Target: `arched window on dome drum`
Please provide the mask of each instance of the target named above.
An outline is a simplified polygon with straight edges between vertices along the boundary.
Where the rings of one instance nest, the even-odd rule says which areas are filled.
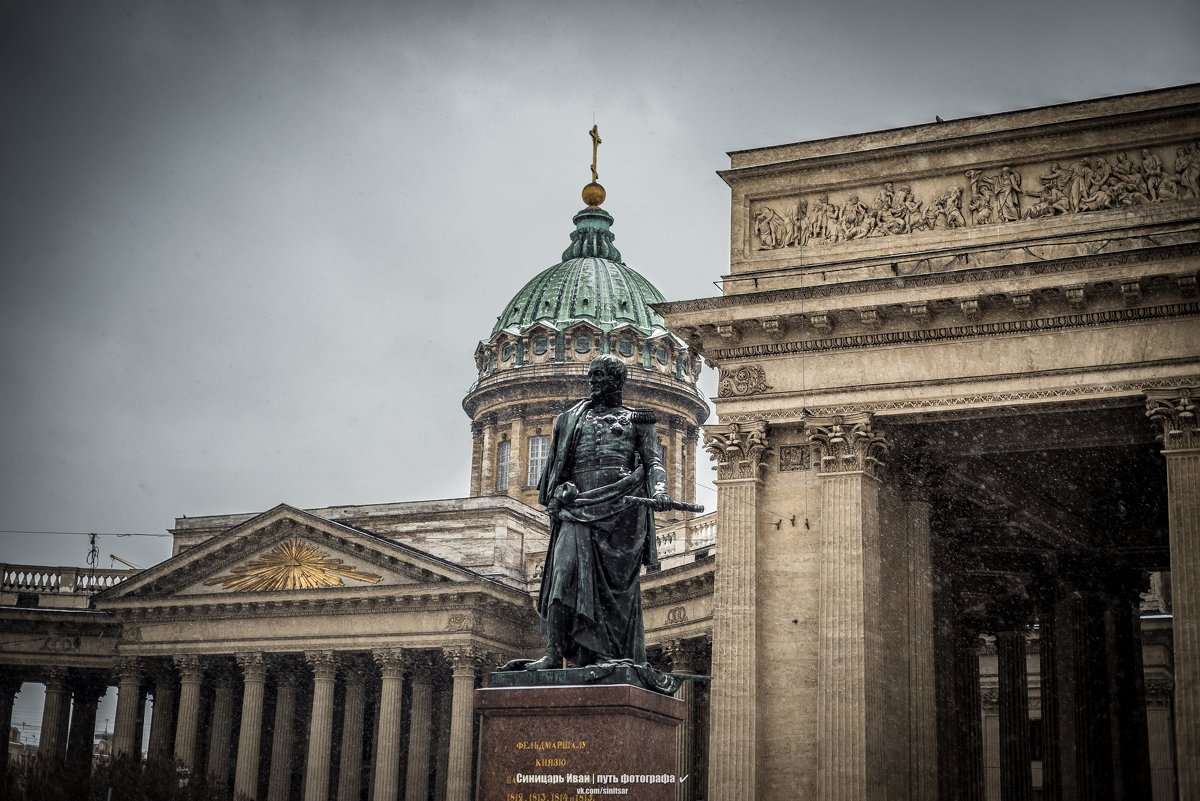
[[[634,350],[634,344],[632,338],[624,337],[619,340],[618,347],[618,351],[620,355],[627,358],[632,357]]]
[[[532,350],[535,355],[541,356],[547,353],[548,349],[548,337],[539,335],[533,339],[532,346]]]
[[[574,348],[577,353],[584,354],[590,352],[593,345],[591,335],[581,332],[574,337]]]
[[[542,435],[529,437],[529,450],[527,480],[527,486],[538,486],[547,461],[549,437]]]
[[[511,442],[508,440],[503,440],[498,443],[496,453],[496,490],[503,493],[509,489],[509,463],[511,451]]]

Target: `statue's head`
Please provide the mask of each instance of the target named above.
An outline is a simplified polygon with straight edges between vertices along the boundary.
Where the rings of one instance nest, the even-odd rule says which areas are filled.
[[[627,375],[627,366],[618,358],[610,354],[602,354],[591,361],[589,369],[589,382],[591,390],[591,399],[596,402],[603,403],[607,405],[619,405],[621,401],[621,391]]]

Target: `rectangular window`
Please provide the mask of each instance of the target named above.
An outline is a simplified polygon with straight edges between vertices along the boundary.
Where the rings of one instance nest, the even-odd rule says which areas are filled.
[[[546,464],[548,451],[548,436],[534,436],[529,438],[529,452],[528,465],[527,486],[538,486],[541,476]]]
[[[503,440],[498,443],[496,454],[496,492],[507,492],[509,485],[509,463],[511,447],[511,442],[508,440]]]

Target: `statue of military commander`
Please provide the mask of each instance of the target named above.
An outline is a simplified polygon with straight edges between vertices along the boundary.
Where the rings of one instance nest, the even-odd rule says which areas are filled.
[[[614,355],[601,355],[592,361],[589,370],[590,398],[577,402],[556,418],[547,463],[539,484],[539,502],[546,506],[551,518],[549,544],[537,606],[547,635],[545,656],[524,666],[526,670],[561,669],[563,657],[581,667],[624,660],[644,666],[646,657],[640,589],[640,568],[657,565],[653,512],[672,508],[656,437],[654,412],[624,407],[621,395],[628,368]]]

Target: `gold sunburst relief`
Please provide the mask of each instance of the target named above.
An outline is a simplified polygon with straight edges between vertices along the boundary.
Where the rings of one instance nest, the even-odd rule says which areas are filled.
[[[209,579],[204,582],[208,586],[222,584],[224,588],[237,591],[263,591],[324,588],[344,585],[343,577],[375,585],[382,580],[382,576],[358,571],[344,564],[343,560],[327,554],[312,544],[293,538],[278,545],[270,551],[259,555],[245,563],[231,569],[230,574]]]

